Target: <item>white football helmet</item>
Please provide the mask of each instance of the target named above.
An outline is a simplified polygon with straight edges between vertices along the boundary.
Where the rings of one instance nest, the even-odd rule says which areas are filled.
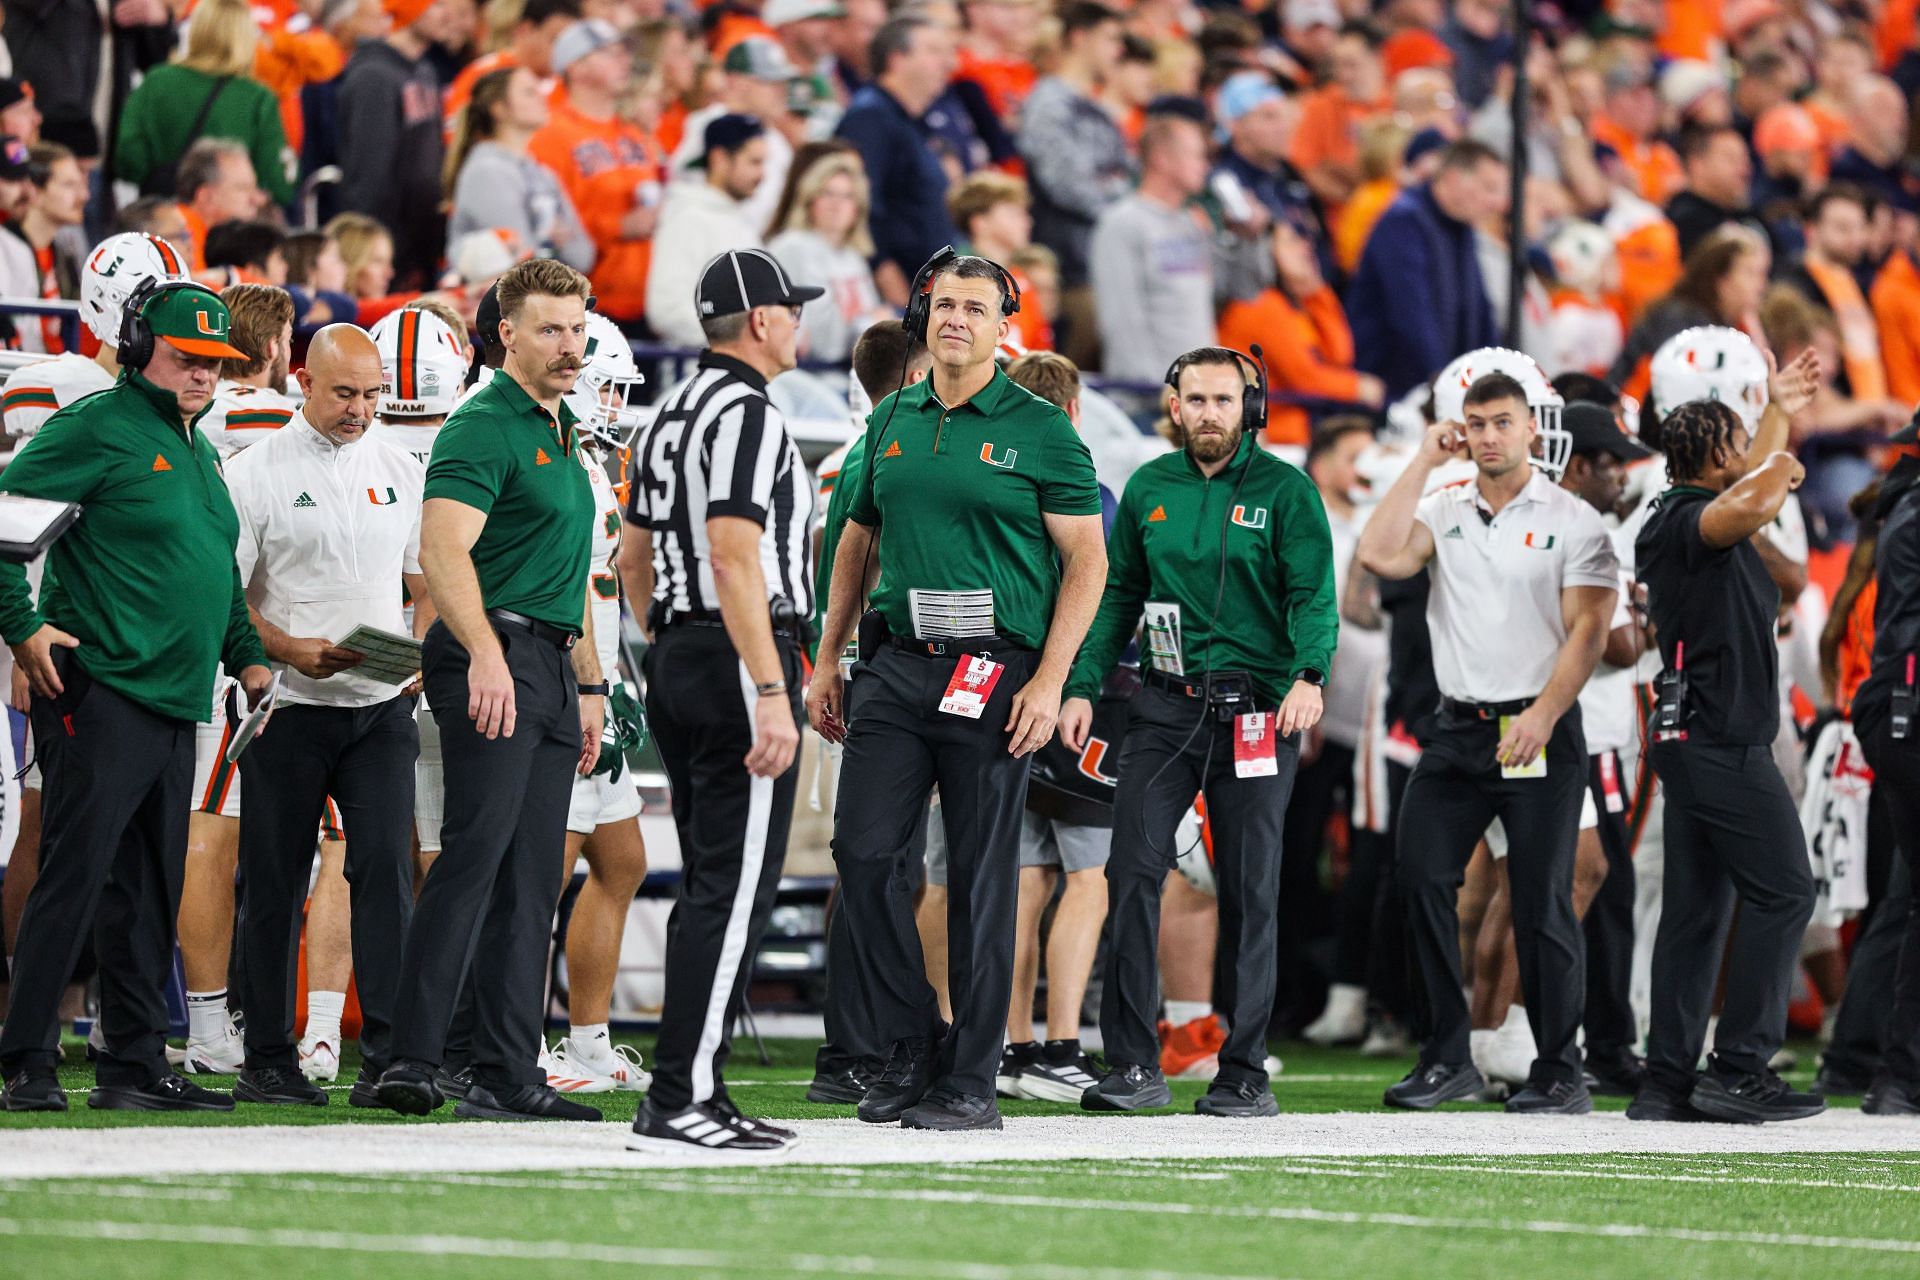
[[[1662,344],[1649,362],[1654,410],[1661,418],[1678,406],[1695,401],[1719,401],[1733,408],[1750,434],[1754,431],[1769,401],[1767,361],[1763,353],[1746,334],[1732,327],[1700,326],[1682,331]]]
[[[1517,350],[1487,346],[1464,354],[1448,365],[1434,380],[1433,409],[1436,421],[1463,422],[1466,392],[1477,379],[1492,373],[1502,373],[1516,380],[1523,389],[1537,429],[1540,449],[1533,460],[1551,479],[1559,480],[1571,455],[1572,437],[1560,424],[1564,402],[1533,358]]]
[[[1564,224],[1549,241],[1547,251],[1556,277],[1568,287],[1586,293],[1598,293],[1607,290],[1611,277],[1617,276],[1617,254],[1613,239],[1598,224],[1574,219]]]
[[[187,280],[187,259],[165,240],[147,233],[133,232],[114,235],[104,240],[90,252],[81,274],[79,308],[82,321],[102,344],[117,347],[125,306],[136,289],[148,279]]]
[[[630,342],[612,321],[597,313],[588,313],[585,360],[572,389],[564,398],[589,438],[610,449],[626,449],[641,423],[636,393],[644,381],[633,358]]]
[[[430,312],[408,308],[390,313],[376,324],[370,333],[380,354],[383,386],[378,412],[382,418],[436,417],[450,414],[458,403],[469,368],[458,339],[444,321]]]

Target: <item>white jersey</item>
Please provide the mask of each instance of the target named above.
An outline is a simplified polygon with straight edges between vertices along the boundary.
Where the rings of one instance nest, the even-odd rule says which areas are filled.
[[[368,431],[369,438],[377,438],[412,455],[424,468],[430,461],[433,446],[445,420],[426,425],[410,419],[379,419]]]
[[[0,403],[9,449],[14,449],[33,436],[52,414],[89,395],[113,388],[116,378],[94,361],[70,352],[24,366],[8,377],[0,394]]]
[[[597,450],[583,449],[580,455],[582,464],[588,473],[596,503],[596,510],[590,574],[593,626],[597,653],[603,673],[611,681],[617,673],[621,622],[620,591],[617,562],[624,521],[621,505]]]
[[[248,385],[223,379],[218,383],[213,401],[197,425],[223,459],[230,458],[288,424],[299,407],[281,391]]]

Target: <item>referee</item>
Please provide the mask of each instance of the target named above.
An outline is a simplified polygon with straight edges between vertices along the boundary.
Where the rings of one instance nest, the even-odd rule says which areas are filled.
[[[812,609],[810,558],[813,494],[810,476],[767,394],[768,380],[794,367],[801,307],[825,291],[792,282],[773,256],[753,249],[724,252],[706,265],[697,286],[696,303],[708,345],[693,376],[669,393],[642,440],[628,516],[635,538],[648,541],[655,569],[650,614],[654,635],[646,669],[648,715],[670,780],[685,872],[666,935],[666,987],[652,1084],[632,1127],[629,1149],[664,1153],[780,1151],[794,1139],[791,1131],[743,1116],[728,1096],[721,1074],[730,1051],[730,1035],[780,878],[796,791],[801,644]]]
[[[1496,816],[1509,837],[1508,875],[1523,993],[1539,1050],[1526,1087],[1506,1103],[1512,1112],[1582,1114],[1592,1109],[1576,1038],[1584,1001],[1584,941],[1571,899],[1579,816],[1590,769],[1576,699],[1602,654],[1618,586],[1618,561],[1598,514],[1530,464],[1537,429],[1525,385],[1496,371],[1477,378],[1464,394],[1464,421],[1431,426],[1414,460],[1384,497],[1357,543],[1362,566],[1385,579],[1405,579],[1433,565],[1428,612],[1442,708],[1406,788],[1400,819],[1398,869],[1415,959],[1426,990],[1426,1038],[1417,1066],[1384,1096],[1390,1106],[1423,1110],[1474,1095],[1485,1083],[1469,1057],[1469,1009],[1463,996],[1456,898],[1471,851]],[[1476,476],[1421,497],[1434,469],[1463,454],[1476,465]]]
[[[996,263],[946,250],[922,268],[912,287],[907,326],[932,352],[932,375],[876,405],[865,440],[867,460],[833,566],[833,590],[819,652],[837,655],[852,635],[869,555],[878,538],[880,575],[873,614],[861,620],[863,670],[843,711],[839,663],[818,662],[808,696],[809,719],[829,741],[845,741],[833,844],[854,958],[890,1059],[857,1110],[864,1121],[934,1129],[1001,1129],[994,1095],[1012,983],[1020,834],[1031,756],[1053,736],[1065,680],[1097,605],[1107,569],[1098,485],[1089,452],[1063,411],[1008,381],[993,359],[1019,302],[1010,275]],[[937,783],[949,839],[949,971],[956,1026],[942,1046],[935,993],[927,980],[901,857]]]
[[[574,774],[589,775],[600,752],[606,687],[592,639],[589,573],[596,502],[580,459],[575,416],[563,402],[584,362],[588,281],[555,259],[534,259],[513,267],[497,283],[506,360],[501,372],[455,411],[434,442],[425,484],[419,558],[439,617],[422,642],[426,692],[441,731],[446,799],[441,853],[426,876],[404,950],[394,1015],[393,1062],[379,1080],[378,1101],[405,1114],[426,1114],[445,1100],[434,1079],[462,983],[471,964],[476,1002],[472,1085],[454,1114],[473,1118],[598,1120],[599,1112],[558,1095],[541,1070],[544,982],[554,913],[563,884],[565,838]]]

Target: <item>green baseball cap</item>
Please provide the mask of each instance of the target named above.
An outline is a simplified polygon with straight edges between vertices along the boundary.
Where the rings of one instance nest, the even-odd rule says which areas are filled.
[[[229,343],[231,316],[224,302],[209,290],[194,287],[162,290],[143,307],[143,318],[154,335],[183,353],[198,356],[247,361],[248,355]]]

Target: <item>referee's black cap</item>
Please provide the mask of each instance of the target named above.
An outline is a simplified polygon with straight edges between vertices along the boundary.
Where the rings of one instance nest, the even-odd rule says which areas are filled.
[[[701,274],[696,296],[698,314],[703,319],[732,315],[763,306],[798,305],[823,296],[825,290],[820,287],[794,283],[773,256],[757,248],[726,251],[710,261]]]
[[[1606,452],[1624,462],[1651,456],[1651,451],[1623,431],[1612,412],[1604,406],[1584,401],[1576,401],[1567,405],[1562,412],[1562,426],[1572,439],[1570,451],[1573,455]]]

